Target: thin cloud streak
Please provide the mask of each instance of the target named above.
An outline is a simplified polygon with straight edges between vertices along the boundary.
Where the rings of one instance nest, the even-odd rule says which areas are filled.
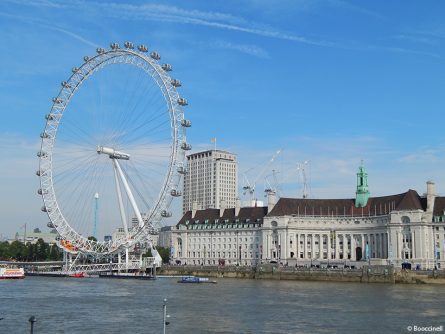
[[[95,48],[98,47],[98,44],[91,41],[73,32],[64,29],[55,25],[51,25],[44,21],[39,19],[28,17],[0,12],[0,16],[6,17],[11,19],[20,20],[27,23],[37,24],[50,30],[57,31],[69,36],[89,46],[91,46]]]

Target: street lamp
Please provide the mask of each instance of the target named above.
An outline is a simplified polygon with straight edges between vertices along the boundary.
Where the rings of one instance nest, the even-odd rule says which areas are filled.
[[[35,316],[31,316],[28,321],[29,321],[31,326],[30,331],[31,334],[33,334],[33,332],[34,324],[37,320]]]
[[[171,316],[167,314],[167,304],[166,306],[167,299],[164,299],[163,310],[163,334],[167,333],[166,332],[166,326],[170,324],[170,322],[166,320]]]

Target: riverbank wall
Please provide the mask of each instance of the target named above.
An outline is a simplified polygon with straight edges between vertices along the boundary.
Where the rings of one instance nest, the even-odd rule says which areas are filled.
[[[163,275],[167,275],[188,276],[189,275],[216,278],[232,278],[255,279],[286,280],[313,281],[354,282],[360,283],[423,284],[445,284],[445,272],[439,271],[422,271],[396,270],[393,266],[381,265],[364,266],[360,269],[340,268],[307,268],[281,267],[274,265],[265,264],[254,267],[212,266],[163,266],[158,270],[158,274]]]

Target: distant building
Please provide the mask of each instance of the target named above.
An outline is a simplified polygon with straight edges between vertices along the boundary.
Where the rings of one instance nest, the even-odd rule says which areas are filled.
[[[125,239],[125,229],[122,227],[118,227],[120,228],[116,228],[112,235],[113,236],[105,236],[103,241],[107,241],[121,239],[121,240]],[[129,232],[138,229],[139,225],[138,219],[135,215],[131,220],[131,224],[128,228]],[[155,246],[157,245],[159,236],[158,232],[152,231],[154,232],[150,234],[151,243]],[[142,219],[145,223],[148,221],[148,217],[145,213],[141,213]]]
[[[49,232],[41,232],[40,228],[35,228],[32,232],[27,230],[26,235],[22,234],[16,233],[15,236],[14,240],[9,240],[9,242],[15,241],[15,240],[23,242],[25,237],[26,243],[30,243],[34,244],[39,240],[37,239],[41,239],[46,243],[51,244],[55,244],[56,242],[56,238],[58,235],[57,230],[53,229]]]
[[[157,245],[163,247],[171,247],[171,243],[172,239],[171,234],[172,226],[165,226],[160,229],[158,243]]]
[[[273,192],[269,193],[268,207],[235,208],[222,210],[212,209],[187,211],[172,231],[173,261],[187,264],[214,265],[220,263],[227,265],[239,264],[244,265],[254,265],[260,262],[275,262],[294,266],[327,265],[359,267],[366,263],[392,264],[397,267],[408,266],[413,268],[431,269],[435,267],[445,269],[445,197],[440,197],[435,194],[435,186],[433,182],[427,182],[427,193],[421,197],[414,189],[400,194],[378,197],[369,197],[367,174],[365,168],[361,166],[357,175],[357,185],[356,198],[348,199],[332,199],[282,198],[275,204]]]
[[[191,210],[194,208],[205,209],[209,208],[234,207],[237,196],[237,160],[236,155],[225,151],[217,150],[211,150],[197,153],[187,156],[187,172],[184,177],[183,206],[183,213]]]

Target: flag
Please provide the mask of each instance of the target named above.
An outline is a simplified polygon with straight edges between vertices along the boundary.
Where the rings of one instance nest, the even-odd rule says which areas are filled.
[[[214,138],[211,138],[211,143],[214,143],[215,144],[217,140],[216,137],[212,137]]]

